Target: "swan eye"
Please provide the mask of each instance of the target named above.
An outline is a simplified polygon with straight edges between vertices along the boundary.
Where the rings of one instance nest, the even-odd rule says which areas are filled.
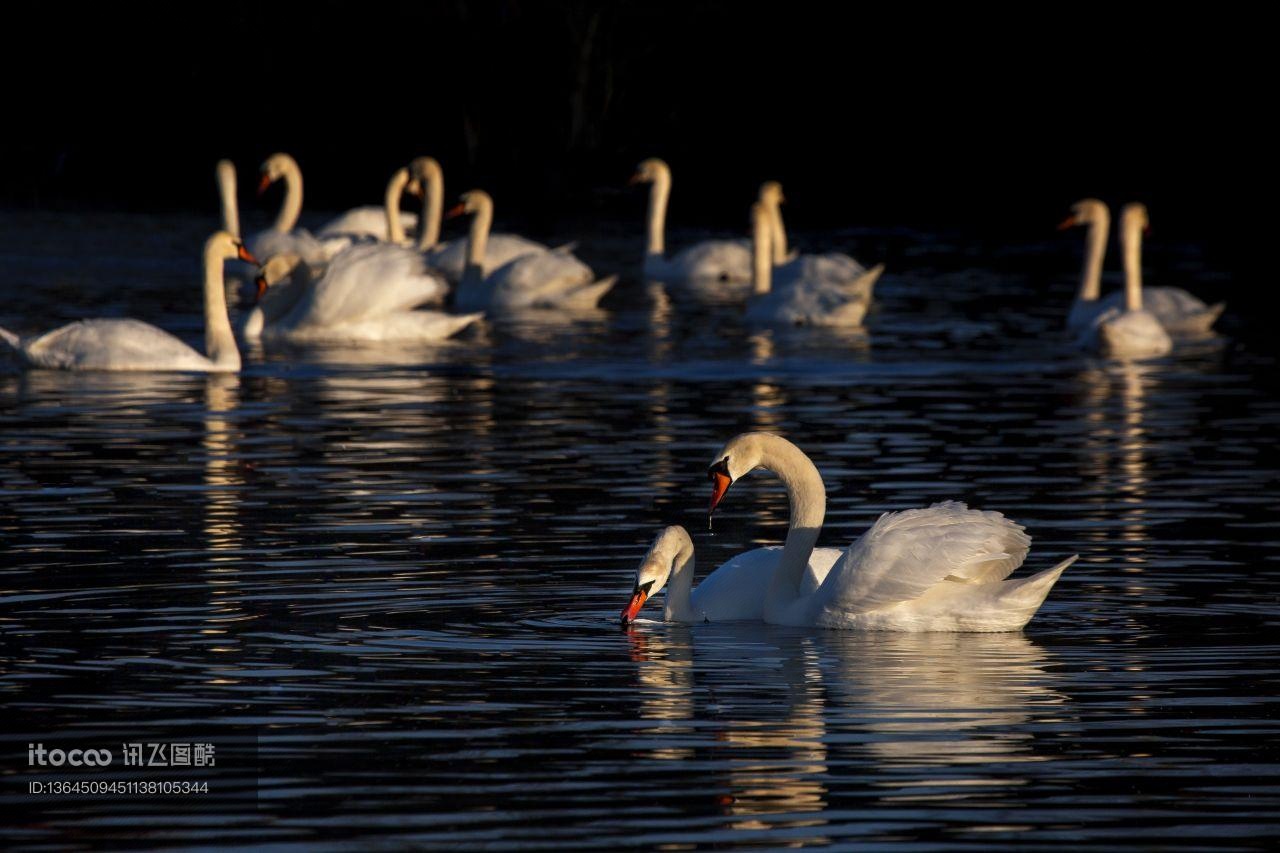
[[[643,584],[637,583],[634,591],[633,594],[643,592],[647,597],[655,581],[651,579]]]
[[[714,464],[708,468],[708,479],[714,481],[717,475],[723,476],[732,480],[728,467],[728,457],[725,458]]]

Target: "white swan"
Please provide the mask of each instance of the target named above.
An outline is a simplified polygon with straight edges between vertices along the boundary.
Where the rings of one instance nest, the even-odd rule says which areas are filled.
[[[642,271],[646,279],[660,281],[670,284],[688,284],[695,294],[707,289],[711,282],[722,283],[713,290],[724,297],[741,299],[747,296],[751,279],[751,254],[749,244],[742,240],[706,240],[687,247],[669,258],[665,254],[665,220],[671,188],[671,173],[667,164],[659,158],[649,158],[640,163],[629,183],[650,183],[647,217],[647,239]]]
[[[772,280],[774,287],[788,287],[793,280],[808,279],[825,279],[842,286],[849,294],[859,296],[869,304],[875,284],[884,271],[883,263],[868,269],[847,254],[835,252],[816,254],[801,254],[797,251],[788,251],[786,234],[781,212],[781,205],[785,200],[781,184],[776,181],[767,181],[761,186],[758,199],[770,214],[772,248],[770,253],[773,265]]]
[[[1110,309],[1123,307],[1127,298],[1125,291],[1115,292],[1104,299],[1100,297],[1101,277],[1110,221],[1109,211],[1104,202],[1088,197],[1073,204],[1071,214],[1059,226],[1059,231],[1079,225],[1087,226],[1085,260],[1078,292],[1067,319],[1068,330],[1079,331],[1091,325],[1097,316]],[[1183,289],[1171,287],[1145,288],[1142,302],[1168,332],[1175,334],[1203,334],[1208,332],[1224,310],[1225,302],[1210,306]]]
[[[868,630],[929,631],[1012,631],[1021,629],[1035,613],[1062,572],[1076,560],[1074,556],[1025,580],[1005,580],[1025,559],[1031,542],[1021,527],[997,513],[971,510],[956,501],[884,515],[822,572],[831,552],[815,555],[815,546],[825,515],[825,490],[820,474],[809,458],[792,443],[773,434],[753,432],[735,436],[716,454],[708,473],[713,485],[710,509],[714,510],[732,483],[756,468],[768,469],[782,480],[790,502],[790,522],[785,543],[764,596],[764,621],[776,624]]]
[[[869,278],[872,284],[881,271],[877,268],[851,280],[831,275],[816,256],[803,256],[788,264],[789,274],[784,282],[774,286],[771,245],[774,230],[773,221],[765,205],[757,201],[752,207],[753,294],[746,311],[746,318],[753,323],[771,325],[799,325],[855,328],[861,325],[870,303],[871,285],[863,283]]]
[[[237,239],[241,237],[237,196],[237,179],[234,165],[230,160],[222,159],[217,162],[215,172],[220,197],[222,220],[222,230],[230,234]]]
[[[602,296],[616,283],[616,275],[597,280],[591,268],[567,251],[545,251],[522,255],[489,272],[483,272],[486,247],[493,216],[493,203],[489,195],[482,190],[473,190],[462,195],[462,203],[450,210],[450,217],[467,213],[473,214],[468,239],[466,268],[455,293],[455,306],[462,310],[515,311],[527,309],[594,309]]]
[[[1158,357],[1169,353],[1173,348],[1172,340],[1154,313],[1143,308],[1143,291],[1141,279],[1141,238],[1147,223],[1146,207],[1140,204],[1129,204],[1122,210],[1121,227],[1125,275],[1124,303],[1122,307],[1109,307],[1095,316],[1078,338],[1079,345],[1109,358],[1130,359]]]
[[[660,532],[638,568],[631,598],[621,614],[622,624],[633,622],[646,600],[654,596],[668,584],[664,610],[664,621],[690,624],[708,622],[763,621],[765,597],[783,549],[776,547],[759,548],[736,556],[718,568],[693,589],[694,565],[694,547],[688,532],[682,526],[670,526]],[[843,554],[840,549],[822,548],[813,550],[806,573],[809,585],[814,588]]]
[[[0,328],[0,341],[8,345],[28,367],[70,370],[232,372],[240,370],[241,362],[227,311],[223,267],[225,261],[238,258],[254,264],[256,260],[231,233],[217,231],[207,240],[204,247],[204,299],[206,354],[200,353],[173,335],[147,323],[131,319],[95,319],[75,322],[34,338],[23,340]]]
[[[296,161],[289,154],[277,153],[267,158],[260,167],[259,196],[275,181],[284,180],[285,193],[281,208],[273,224],[268,228],[249,237],[246,242],[251,253],[264,260],[277,255],[288,254],[298,255],[310,265],[317,266],[327,262],[333,255],[350,245],[351,241],[346,238],[324,243],[306,229],[296,228],[302,210],[302,177]]]
[[[482,318],[480,313],[454,315],[436,311],[414,310],[425,304],[441,300],[446,290],[445,282],[426,267],[421,256],[415,250],[389,244],[360,244],[338,254],[318,275],[296,255],[275,256],[264,265],[258,280],[259,302],[247,317],[242,332],[247,339],[261,338],[311,343],[431,342],[446,339]]]
[[[417,243],[418,249],[426,255],[428,264],[455,284],[461,280],[467,264],[467,241],[466,237],[441,243],[439,239],[442,221],[444,191],[442,170],[438,162],[430,157],[418,157],[409,165],[414,188],[423,194],[423,211],[421,220],[424,224]],[[481,270],[484,276],[520,256],[549,251],[570,252],[571,246],[553,249],[543,244],[514,234],[504,233],[490,233],[486,242]]]

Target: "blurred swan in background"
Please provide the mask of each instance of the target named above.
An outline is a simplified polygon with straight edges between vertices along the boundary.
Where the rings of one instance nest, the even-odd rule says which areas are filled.
[[[1147,212],[1145,206],[1137,203],[1125,206],[1120,224],[1124,258],[1125,282],[1123,306],[1111,306],[1096,314],[1077,339],[1081,346],[1106,357],[1128,359],[1159,357],[1169,353],[1173,348],[1172,341],[1157,317],[1143,306],[1143,292],[1141,276],[1141,236],[1147,225]]]
[[[451,283],[456,284],[461,281],[467,265],[468,238],[464,237],[445,242],[439,242],[443,213],[444,186],[442,170],[438,162],[430,157],[418,157],[410,165],[411,179],[416,190],[423,194],[423,213],[421,219],[424,225],[417,244],[418,250],[424,253],[430,266],[442,274]],[[541,243],[510,233],[490,233],[485,244],[481,270],[484,276],[522,255],[553,251],[571,253],[572,245],[559,247],[553,249]]]
[[[1128,301],[1127,291],[1118,291],[1101,299],[1101,277],[1109,230],[1110,214],[1106,204],[1097,199],[1087,198],[1074,203],[1071,214],[1059,225],[1059,230],[1081,225],[1087,226],[1085,260],[1078,292],[1067,321],[1068,330],[1081,331],[1092,324],[1100,315],[1112,309],[1123,309]],[[1209,306],[1184,289],[1172,287],[1153,287],[1143,290],[1142,303],[1166,331],[1173,334],[1207,334],[1225,308],[1225,302]],[[1147,218],[1146,207],[1140,204],[1131,204],[1125,208],[1141,207],[1144,223]],[[1140,272],[1140,242],[1139,238],[1137,266]],[[1126,281],[1128,276],[1129,260],[1126,253]]]
[[[468,213],[473,216],[467,241],[467,265],[456,291],[455,304],[459,310],[516,311],[527,309],[593,309],[602,297],[616,283],[617,275],[597,280],[591,268],[567,251],[545,251],[523,254],[489,272],[485,271],[486,246],[493,217],[493,201],[483,190],[473,190],[462,195],[462,202],[450,212],[451,217]]]
[[[647,213],[647,237],[643,268],[644,278],[674,285],[691,285],[694,292],[710,287],[713,282],[721,283],[713,292],[742,299],[747,296],[752,274],[750,244],[744,240],[705,240],[686,247],[668,258],[665,253],[665,222],[671,187],[671,170],[665,162],[656,158],[649,158],[640,163],[631,179],[632,184],[647,183],[651,185]]]
[[[771,226],[770,233],[772,244],[770,255],[773,264],[772,281],[775,287],[788,287],[793,280],[806,279],[825,279],[842,286],[849,294],[858,296],[869,305],[874,286],[884,269],[883,263],[868,270],[849,255],[842,253],[802,254],[797,251],[788,252],[786,234],[781,212],[781,204],[786,201],[781,184],[776,181],[767,181],[761,186],[758,199],[768,212]]]
[[[784,280],[775,284],[771,245],[774,232],[774,222],[765,204],[758,202],[752,206],[753,294],[745,314],[749,321],[760,324],[859,327],[869,307],[871,289],[882,268],[878,267],[852,279],[843,279],[832,273],[819,256],[802,256],[786,264]]]
[[[223,266],[225,261],[235,259],[257,263],[237,238],[225,231],[217,231],[207,240],[204,247],[204,306],[206,339],[205,354],[200,353],[170,333],[144,322],[132,319],[95,319],[75,322],[34,338],[22,339],[0,328],[0,344],[5,345],[28,367],[70,370],[231,372],[240,370],[241,361],[227,311]]]
[[[430,342],[448,338],[475,322],[483,315],[477,313],[456,315],[416,308],[441,301],[447,289],[443,280],[428,268],[416,250],[389,244],[362,244],[338,254],[324,269],[315,272],[297,255],[279,255],[266,262],[259,277],[259,303],[248,315],[241,333],[248,339],[264,338],[301,342],[359,343],[368,342]]]
[[[764,621],[776,624],[868,630],[993,632],[1020,630],[1034,615],[1063,571],[1076,560],[1074,556],[1032,577],[1009,582],[1006,578],[1024,562],[1031,542],[1021,527],[996,512],[969,510],[964,504],[948,501],[926,508],[886,514],[822,571],[833,548],[817,557],[814,547],[825,516],[825,488],[818,470],[804,453],[791,442],[770,433],[751,432],[734,437],[717,453],[708,473],[713,485],[710,510],[714,510],[732,483],[758,467],[774,472],[786,487],[791,509],[788,533],[764,600]]]

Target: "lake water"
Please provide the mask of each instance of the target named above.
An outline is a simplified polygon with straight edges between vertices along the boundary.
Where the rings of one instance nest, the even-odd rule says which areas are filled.
[[[468,339],[420,350],[249,350],[241,376],[28,373],[0,377],[0,609],[4,836],[9,850],[258,845],[280,850],[693,848],[867,845],[878,849],[1263,848],[1280,834],[1280,514],[1276,359],[1232,338],[1197,342],[1167,359],[1131,366],[1076,355],[1059,334],[1080,247],[1072,241],[980,251],[947,235],[863,231],[830,239],[895,254],[864,334],[749,331],[732,309],[695,310],[628,279],[597,314],[568,321],[492,324]],[[1034,536],[1026,572],[1081,554],[1023,634],[909,635],[661,623],[659,602],[628,632],[616,624],[639,560],[659,526],[681,522],[694,534],[701,574],[744,548],[781,542],[788,508],[778,483],[759,475],[735,487],[707,531],[705,467],[725,439],[745,429],[775,430],[795,440],[821,468],[830,495],[822,544],[847,545],[882,512],[953,498],[1011,515]],[[3,216],[0,326],[32,333],[81,316],[132,315],[200,341],[197,253],[207,223],[191,217]],[[222,739],[226,745],[208,796],[62,797],[28,794],[28,747]],[[1211,293],[1216,282],[1191,249],[1158,256],[1149,279]],[[617,238],[583,251],[600,266],[623,268],[636,241]],[[48,778],[126,778],[114,770]]]

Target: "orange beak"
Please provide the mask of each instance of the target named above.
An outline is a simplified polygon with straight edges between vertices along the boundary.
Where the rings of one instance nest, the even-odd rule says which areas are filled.
[[[624,626],[634,621],[638,613],[647,599],[648,594],[645,590],[637,589],[634,592],[627,606],[622,611],[620,616],[621,622]]]
[[[256,289],[256,301],[260,301],[268,290],[268,286],[265,277],[260,275],[255,279]]]
[[[243,244],[237,244],[238,254],[238,258],[255,266],[259,266],[259,262],[257,260],[247,249]]]
[[[1057,225],[1057,230],[1061,231],[1070,229],[1077,224],[1076,216],[1073,213]]]
[[[257,189],[257,195],[260,196],[267,190],[273,181],[267,174],[262,174]]]
[[[465,204],[458,204],[448,210],[445,214],[445,219],[451,219],[465,214],[466,212]]]
[[[716,508],[732,482],[728,475],[718,472],[712,472],[713,487],[708,512],[709,519]]]

